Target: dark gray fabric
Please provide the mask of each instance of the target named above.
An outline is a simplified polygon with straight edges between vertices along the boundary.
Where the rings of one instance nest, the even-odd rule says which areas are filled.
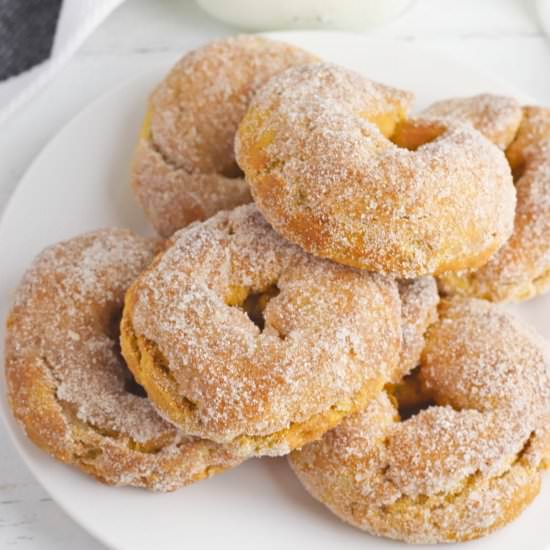
[[[0,0],[0,80],[19,74],[46,59],[50,55],[56,28],[62,0]]]

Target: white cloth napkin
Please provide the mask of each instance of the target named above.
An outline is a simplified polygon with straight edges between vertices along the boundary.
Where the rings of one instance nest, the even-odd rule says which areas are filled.
[[[0,84],[0,124],[5,121],[41,89],[72,56],[89,35],[115,8],[125,0],[64,0],[61,8],[50,58],[29,70],[15,77],[10,78]]]

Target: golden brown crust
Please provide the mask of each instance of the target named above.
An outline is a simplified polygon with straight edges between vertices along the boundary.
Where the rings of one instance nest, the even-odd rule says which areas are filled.
[[[318,58],[298,48],[261,37],[244,35],[215,41],[185,55],[174,67],[151,96],[133,166],[133,187],[151,223],[161,235],[167,236],[193,221],[205,219],[223,209],[228,209],[251,201],[249,190],[235,163],[233,151],[233,140],[238,125],[255,90],[273,75],[290,66],[314,62]]]
[[[483,95],[469,98],[460,98],[444,101],[430,107],[422,116],[431,117],[437,115],[457,118],[471,123],[489,139],[504,148],[516,180],[517,202],[515,214],[514,230],[510,238],[498,252],[482,267],[474,271],[443,274],[440,278],[440,287],[444,293],[475,296],[493,301],[524,301],[550,289],[550,109],[541,107],[520,107],[515,99],[498,96]],[[401,138],[409,144],[416,139],[409,128]],[[417,138],[423,131],[416,127]]]
[[[313,254],[355,267],[409,277],[481,266],[503,244],[512,232],[515,201],[515,192],[509,167],[501,151],[469,125],[442,119],[432,123],[432,140],[413,151],[399,147],[387,139],[405,117],[411,101],[411,94],[374,83],[351,71],[328,64],[316,64],[289,69],[271,79],[255,96],[239,128],[236,139],[236,158],[244,172],[258,207],[277,231]]]
[[[137,147],[133,164],[133,186],[148,219],[158,233],[163,236],[168,237],[176,230],[194,221],[206,219],[220,210],[229,209],[252,201],[249,188],[244,179],[239,177],[231,178],[215,173],[190,173],[169,163],[155,147],[150,140],[141,139]]]
[[[374,534],[415,543],[455,542],[481,537],[504,525],[519,515],[540,490],[540,470],[546,467],[541,418],[548,415],[550,399],[550,362],[542,344],[513,318],[486,302],[462,299],[442,303],[439,320],[428,329],[420,373],[438,403],[401,422],[395,401],[383,392],[363,413],[347,418],[321,440],[291,454],[291,465],[309,492],[347,522]]]
[[[450,118],[463,122],[468,122],[488,139],[502,149],[506,149],[514,139],[522,118],[522,109],[518,101],[510,97],[487,94],[481,94],[474,96],[448,99],[434,103],[421,113],[421,119],[415,119],[407,120],[397,129],[393,139],[397,143],[405,147],[414,149],[428,140],[424,132],[429,132],[430,126],[426,121]],[[423,120],[426,125],[421,125]]]
[[[402,307],[402,334],[403,338],[398,377],[393,382],[398,381],[418,366],[424,345],[424,336],[429,326],[437,320],[437,307],[439,303],[439,296],[435,279],[429,275],[417,279],[399,280],[398,284]]]
[[[526,449],[525,458],[531,467],[538,467],[543,470],[546,470],[550,468],[550,415],[542,415],[539,425],[532,438],[529,447]]]
[[[401,411],[413,411],[430,401],[430,395],[421,384],[418,374],[418,367],[425,342],[426,329],[437,320],[437,308],[439,301],[439,296],[435,279],[429,275],[416,279],[403,279],[398,281],[399,290],[402,308],[402,347],[399,362],[400,366],[396,371],[396,375],[390,384],[386,385],[386,391],[397,400]]]
[[[213,443],[185,436],[161,418],[140,392],[118,354],[118,326],[125,289],[153,257],[155,242],[135,236],[127,230],[109,229],[86,234],[50,247],[39,255],[23,279],[8,319],[6,370],[10,406],[29,438],[38,446],[61,461],[74,465],[108,484],[141,486],[163,491],[171,490],[236,464],[240,461],[227,450]]]
[[[122,349],[131,369],[162,413],[188,433],[222,442],[230,442],[244,454],[283,454],[316,438],[351,412],[359,410],[395,375],[401,340],[400,302],[396,283],[391,279],[351,269],[311,257],[276,234],[252,204],[222,213],[174,234],[170,246],[132,286],[127,294],[122,327]]]

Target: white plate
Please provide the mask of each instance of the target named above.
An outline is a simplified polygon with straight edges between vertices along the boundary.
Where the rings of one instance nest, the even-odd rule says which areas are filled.
[[[243,550],[298,548],[334,549],[403,548],[400,544],[371,537],[339,521],[322,506],[308,496],[290,472],[284,459],[253,460],[230,472],[171,494],[159,495],[136,489],[106,487],[72,468],[54,461],[27,441],[7,410],[4,380],[0,375],[0,403],[8,429],[21,455],[36,477],[63,509],[87,530],[109,546],[121,550],[157,550],[192,547],[203,549],[236,548]],[[54,138],[30,167],[13,196],[0,225],[0,244],[2,272],[0,285],[1,313],[3,319],[21,275],[34,257],[45,245],[97,227],[115,225],[146,232],[147,225],[129,190],[128,166],[148,93],[167,67],[156,67],[143,76],[120,87],[90,105]],[[376,79],[417,91],[419,108],[438,98],[488,91],[520,95],[511,88],[428,51],[418,49],[414,44],[373,41],[359,35],[318,33],[280,33],[278,37],[310,49],[327,59],[347,65]],[[521,548],[528,539],[530,550],[550,548],[550,524],[547,519],[550,502],[550,486],[547,479],[542,493],[517,521],[486,539],[467,544],[473,549]],[[521,306],[517,310],[550,337],[550,329],[543,315],[550,303],[547,296]]]

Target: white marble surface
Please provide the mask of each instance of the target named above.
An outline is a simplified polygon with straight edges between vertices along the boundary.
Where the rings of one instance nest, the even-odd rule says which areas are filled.
[[[73,116],[95,97],[142,70],[153,60],[174,60],[181,52],[215,37],[229,34],[235,31],[206,17],[191,0],[128,0],[87,42],[76,56],[44,91],[5,125],[0,135],[0,211],[28,164],[53,135]],[[506,79],[541,103],[550,104],[550,42],[543,34],[535,18],[534,0],[416,0],[412,8],[398,20],[370,34],[405,42],[413,41],[436,49],[484,72]],[[99,550],[101,546],[70,520],[33,479],[30,473],[20,461],[2,425],[0,425],[0,548],[16,548],[20,550]]]

